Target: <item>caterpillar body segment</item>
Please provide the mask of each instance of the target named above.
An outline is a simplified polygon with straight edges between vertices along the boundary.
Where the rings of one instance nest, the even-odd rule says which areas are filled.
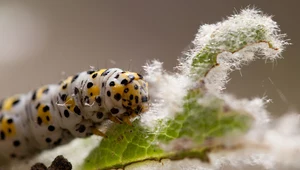
[[[52,148],[69,142],[73,139],[78,137],[80,138],[95,135],[106,136],[96,128],[105,121],[110,121],[131,124],[130,118],[134,117],[139,114],[146,111],[148,107],[148,87],[142,76],[136,73],[126,71],[116,68],[110,69],[93,70],[82,72],[74,76],[69,77],[58,84],[47,85],[26,94],[22,94],[7,98],[1,101],[0,108],[0,156],[9,159],[20,159],[28,157],[39,151]]]

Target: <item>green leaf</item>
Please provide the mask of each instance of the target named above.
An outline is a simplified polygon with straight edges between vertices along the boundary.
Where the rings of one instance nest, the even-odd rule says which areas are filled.
[[[273,46],[267,35],[267,28],[263,25],[255,25],[255,27],[246,27],[249,25],[243,25],[245,26],[235,30],[228,30],[224,32],[219,31],[213,34],[207,45],[202,48],[199,52],[193,59],[192,64],[193,68],[193,72],[196,73],[195,78],[202,78],[206,75],[209,70],[218,65],[217,60],[217,56],[221,53],[225,51],[233,53],[251,44],[262,42],[267,42],[270,48],[273,48]]]
[[[248,115],[239,113],[228,109],[222,101],[216,98],[209,104],[204,106],[198,103],[197,99],[203,97],[199,91],[190,91],[186,98],[183,111],[177,114],[174,119],[162,120],[156,124],[155,129],[153,129],[143,126],[138,120],[134,122],[132,126],[116,124],[111,127],[107,133],[108,137],[103,139],[98,147],[91,152],[88,158],[86,158],[84,169],[101,169],[120,168],[132,163],[147,160],[158,160],[163,158],[180,159],[187,157],[194,157],[203,160],[208,160],[206,152],[215,147],[204,145],[205,142],[214,140],[233,132],[241,133],[248,129],[251,119]],[[193,144],[190,147],[168,151],[162,149],[161,145],[167,145],[175,139],[183,139],[183,142],[187,140]]]

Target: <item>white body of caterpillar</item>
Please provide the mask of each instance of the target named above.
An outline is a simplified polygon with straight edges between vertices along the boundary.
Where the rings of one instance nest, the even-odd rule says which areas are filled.
[[[148,85],[139,74],[115,68],[83,72],[70,77],[58,84],[48,85],[28,93],[7,98],[1,101],[0,122],[0,157],[11,159],[21,159],[30,156],[39,151],[67,143],[77,137],[86,137],[95,134],[103,136],[105,135],[96,128],[104,121],[125,122],[130,124],[130,118],[147,110],[148,104]]]

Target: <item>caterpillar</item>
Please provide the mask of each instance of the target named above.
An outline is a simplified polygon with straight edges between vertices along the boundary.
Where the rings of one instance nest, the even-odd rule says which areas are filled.
[[[131,125],[131,118],[132,118],[146,111],[148,107],[148,84],[143,79],[142,75],[134,72],[125,71],[116,68],[93,70],[82,72],[74,76],[71,76],[57,84],[47,85],[32,91],[26,94],[16,95],[2,100],[0,106],[0,156],[10,159],[24,159],[40,151],[58,146],[69,142],[75,138],[81,138],[90,136],[94,134],[104,136],[106,135],[96,128],[105,121],[112,121],[116,123],[120,123],[124,122]]]

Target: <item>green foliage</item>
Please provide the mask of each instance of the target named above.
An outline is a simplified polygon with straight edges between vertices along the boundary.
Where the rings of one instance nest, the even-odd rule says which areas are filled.
[[[132,126],[116,124],[108,130],[107,135],[108,137],[103,139],[98,147],[94,149],[86,160],[84,167],[84,169],[101,169],[118,168],[123,167],[128,164],[145,160],[153,159],[158,160],[162,158],[179,159],[187,157],[195,157],[203,160],[207,160],[207,151],[216,146],[207,146],[202,144],[208,141],[212,141],[234,131],[240,133],[245,131],[249,127],[250,119],[248,115],[241,114],[231,110],[225,109],[226,107],[223,102],[217,99],[212,100],[209,105],[202,105],[197,101],[198,97],[202,97],[200,91],[190,91],[186,98],[182,113],[178,113],[174,119],[162,120],[156,124],[155,129],[151,129],[143,126],[138,120],[134,122]],[[167,145],[175,139],[181,139],[189,141],[191,146],[187,148],[179,148],[169,151],[164,150],[159,146]],[[178,142],[178,148],[182,145],[180,140]]]
[[[197,74],[196,78],[204,77],[207,72],[212,68],[217,65],[217,57],[221,52],[225,51],[233,53],[245,47],[250,44],[262,42],[269,42],[266,35],[266,28],[262,25],[258,25],[254,27],[243,27],[239,29],[235,30],[229,30],[225,32],[220,31],[215,33],[211,38],[206,46],[201,49],[198,54],[194,57],[192,62],[193,70]],[[269,43],[270,47],[272,45]]]

